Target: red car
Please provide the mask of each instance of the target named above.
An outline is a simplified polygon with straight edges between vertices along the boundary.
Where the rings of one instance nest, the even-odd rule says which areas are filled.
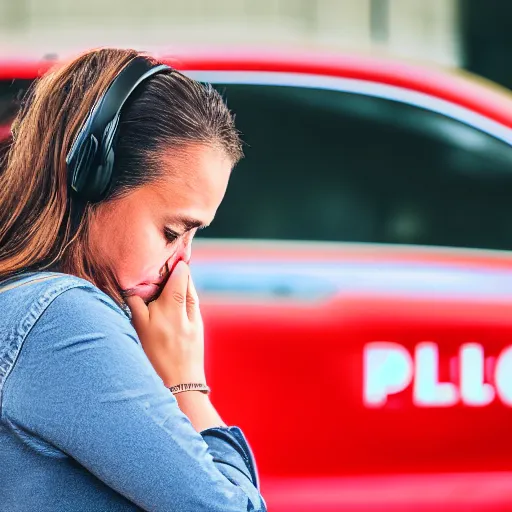
[[[233,173],[228,193],[214,223],[196,243],[192,264],[206,325],[208,374],[215,404],[227,422],[239,424],[247,434],[257,456],[264,495],[272,512],[389,511],[512,511],[512,443],[509,432],[512,419],[512,129],[512,98],[498,87],[470,77],[377,58],[336,55],[241,52],[185,53],[166,61],[198,79],[212,82],[223,92],[247,143],[246,158]],[[14,111],[13,100],[48,63],[31,61],[0,62],[0,121],[6,129]]]

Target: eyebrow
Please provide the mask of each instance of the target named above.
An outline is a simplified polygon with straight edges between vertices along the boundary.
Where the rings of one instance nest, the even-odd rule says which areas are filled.
[[[206,227],[208,225],[196,219],[190,217],[178,215],[179,216],[166,217],[166,225],[179,226],[186,232],[190,231],[196,228],[201,229]]]

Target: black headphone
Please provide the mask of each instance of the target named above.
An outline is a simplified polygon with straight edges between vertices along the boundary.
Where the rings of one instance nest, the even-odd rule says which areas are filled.
[[[113,186],[113,169],[114,163],[116,134],[122,108],[127,100],[141,82],[158,73],[173,69],[166,65],[155,65],[145,58],[140,56],[133,59],[116,77],[96,103],[86,118],[66,158],[68,174],[68,182],[71,188],[78,196],[80,206],[76,204],[78,210],[82,210],[86,201],[94,203],[99,202],[107,196]],[[75,225],[79,220],[81,212],[75,211]]]

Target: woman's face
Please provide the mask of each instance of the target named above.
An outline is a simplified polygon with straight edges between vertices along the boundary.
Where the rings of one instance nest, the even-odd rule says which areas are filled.
[[[162,155],[161,164],[165,175],[161,180],[143,186],[121,198],[99,206],[92,219],[90,227],[90,243],[97,262],[111,268],[125,294],[141,296],[147,303],[158,295],[166,279],[180,259],[189,262],[191,255],[191,243],[197,229],[210,224],[225,194],[233,163],[220,148],[202,145],[190,145],[181,150]]]

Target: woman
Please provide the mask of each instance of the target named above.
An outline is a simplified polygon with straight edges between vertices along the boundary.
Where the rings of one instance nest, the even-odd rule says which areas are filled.
[[[188,268],[195,231],[211,222],[226,190],[231,170],[241,156],[241,144],[231,116],[218,93],[149,58],[127,50],[105,49],[91,52],[41,78],[28,95],[12,128],[13,141],[0,182],[0,442],[0,511],[177,511],[181,512],[265,510],[252,454],[240,428],[225,425],[209,400],[203,360],[203,332],[197,297]]]

